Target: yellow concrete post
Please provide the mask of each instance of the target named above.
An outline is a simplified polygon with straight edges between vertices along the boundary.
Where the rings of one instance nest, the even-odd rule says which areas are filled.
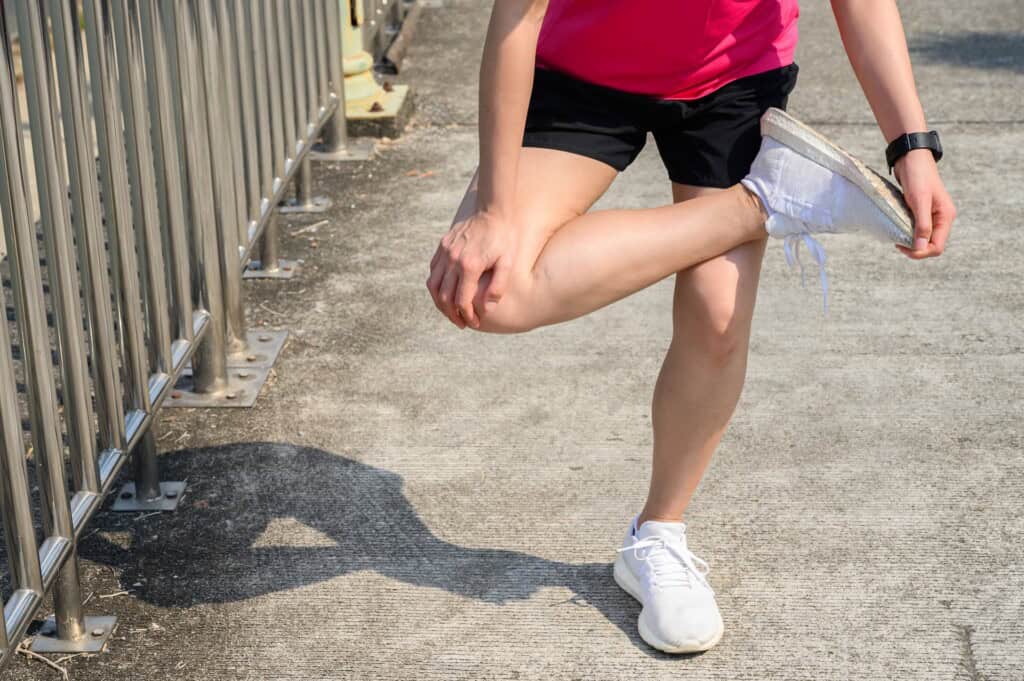
[[[364,0],[339,0],[341,7],[341,27],[346,115],[351,125],[363,123],[369,130],[378,129],[386,131],[395,126],[389,124],[389,119],[396,120],[405,107],[409,92],[408,85],[396,85],[385,88],[378,84],[373,73],[373,58],[364,48],[362,28],[364,21]]]

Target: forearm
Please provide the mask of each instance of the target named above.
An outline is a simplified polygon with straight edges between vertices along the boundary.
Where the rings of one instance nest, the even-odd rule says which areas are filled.
[[[925,119],[915,85],[901,18],[894,0],[832,0],[832,7],[848,57],[887,143],[903,133],[927,130]]]
[[[508,215],[514,198],[518,159],[532,87],[537,40],[547,4],[546,0],[496,0],[487,33],[480,73],[479,129],[480,157],[477,209],[499,215]]]

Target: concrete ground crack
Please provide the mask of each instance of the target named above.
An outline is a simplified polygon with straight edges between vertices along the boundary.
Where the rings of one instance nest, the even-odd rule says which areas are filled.
[[[974,650],[973,635],[975,628],[970,625],[957,625],[956,630],[961,642],[961,666],[966,673],[967,677],[970,681],[987,681],[985,676],[978,669]]]

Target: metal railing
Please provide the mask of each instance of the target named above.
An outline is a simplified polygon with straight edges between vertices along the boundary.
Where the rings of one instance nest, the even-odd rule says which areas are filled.
[[[272,333],[248,333],[241,275],[285,276],[295,269],[279,262],[276,208],[294,185],[293,209],[323,210],[324,204],[310,196],[310,150],[314,144],[337,156],[346,145],[338,0],[81,0],[82,17],[68,0],[16,0],[0,13],[0,204],[13,306],[0,330],[0,508],[6,542],[5,626],[0,629],[0,667],[15,649],[48,591],[53,593],[55,616],[33,650],[96,651],[110,633],[114,618],[84,617],[75,543],[132,452],[135,479],[117,500],[129,508],[172,508],[181,488],[159,479],[152,425],[161,405],[250,404],[273,356],[260,343],[273,343]],[[13,15],[20,43],[20,59],[15,52],[4,15]],[[27,106],[28,140],[19,114],[22,96]],[[24,73],[24,91],[15,77],[16,60]],[[34,497],[29,472],[35,475],[38,491]]]

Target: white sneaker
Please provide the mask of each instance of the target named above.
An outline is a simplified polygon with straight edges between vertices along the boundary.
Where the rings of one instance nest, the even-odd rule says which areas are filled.
[[[613,573],[617,584],[643,605],[638,622],[639,635],[651,646],[667,653],[690,653],[708,650],[718,643],[724,631],[724,625],[711,588],[706,578],[709,569],[708,564],[690,552],[686,544],[685,525],[681,522],[647,521],[636,531],[634,518],[615,563]]]
[[[783,239],[787,260],[791,265],[799,261],[798,251],[800,243],[804,243],[819,266],[827,302],[827,284],[824,249],[811,235],[823,233],[863,233],[880,240],[912,247],[914,234],[914,221],[899,188],[820,134],[782,111],[774,108],[768,110],[761,118],[762,145],[749,174],[740,182],[759,197],[768,214],[766,229],[771,236]]]

